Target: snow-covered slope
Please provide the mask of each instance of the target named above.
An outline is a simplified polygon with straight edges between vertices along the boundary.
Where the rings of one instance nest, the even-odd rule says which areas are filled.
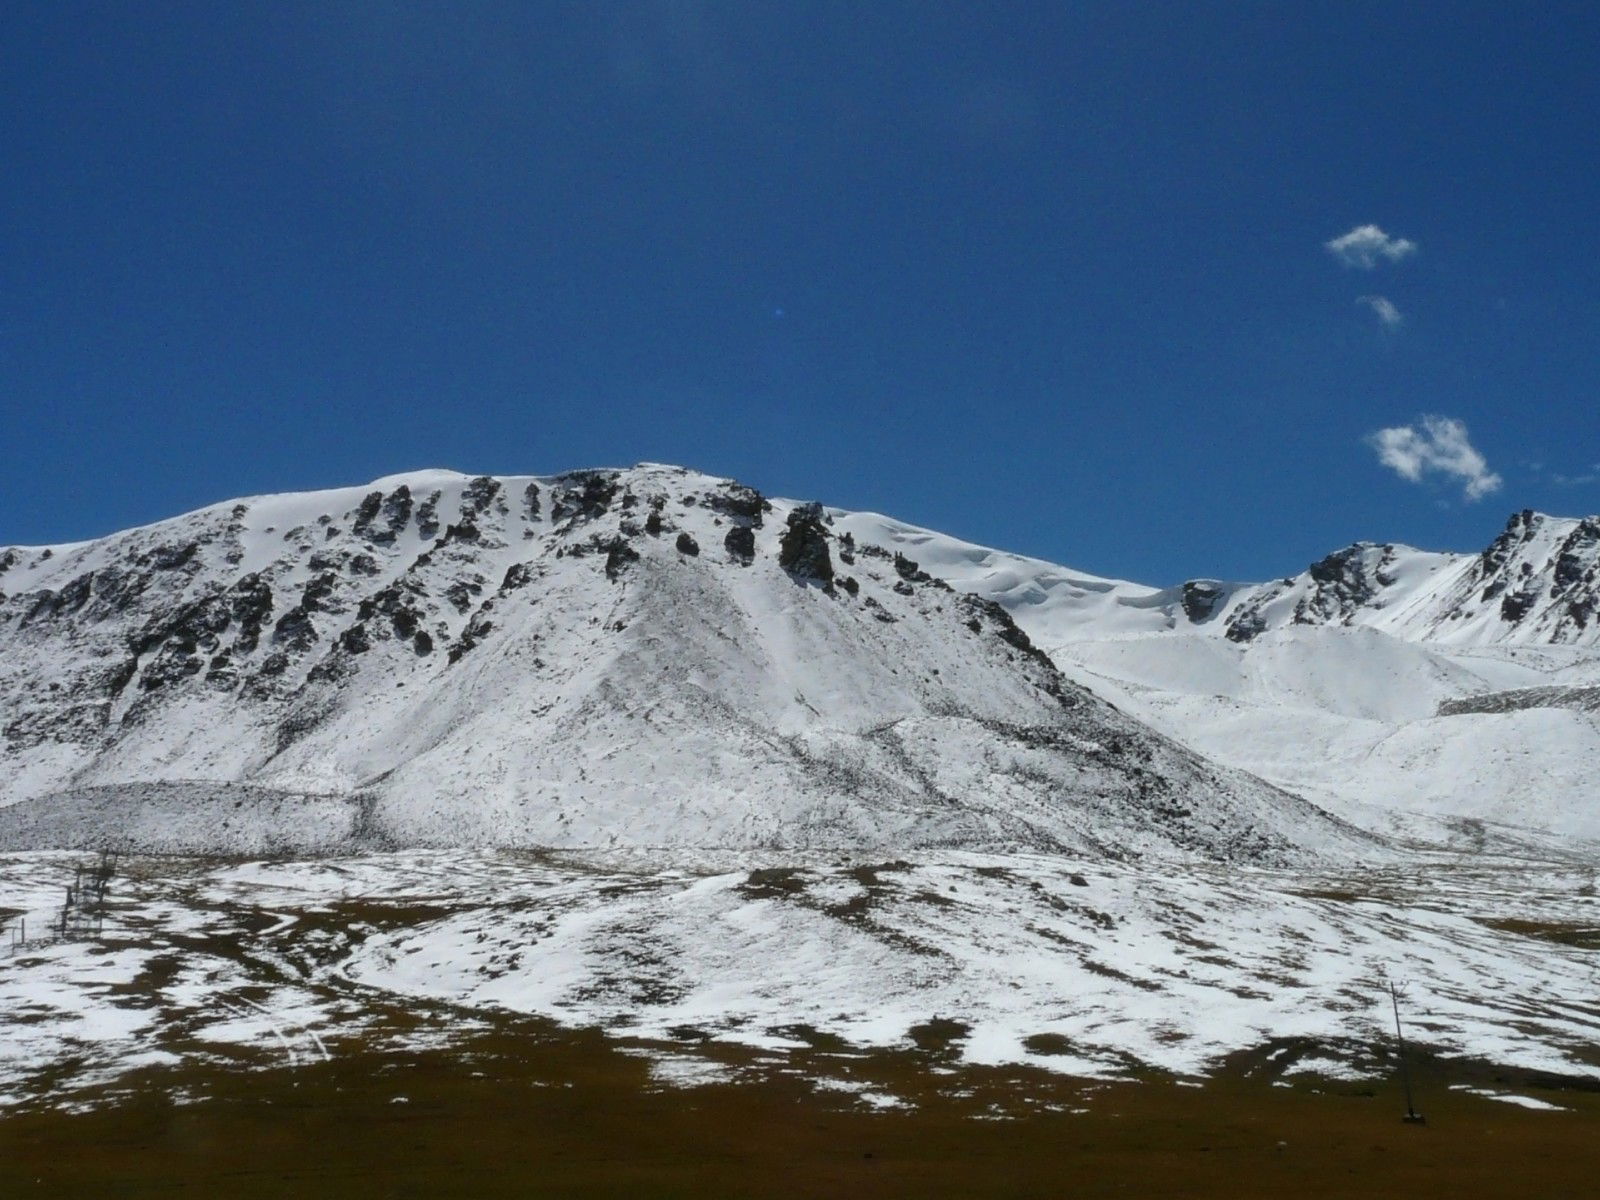
[[[1435,553],[1395,544],[1356,543],[1326,557],[1295,576],[1260,584],[1197,580],[1164,589],[1097,577],[1038,560],[981,547],[871,513],[835,514],[841,526],[866,540],[902,549],[957,588],[993,597],[1007,607],[1034,636],[1049,645],[1132,634],[1194,632],[1246,643],[1268,631],[1307,626],[1364,627],[1404,640],[1460,646],[1600,646],[1600,515],[1571,520],[1525,511],[1512,515],[1504,531],[1480,554]]]
[[[1499,822],[1565,836],[1600,840],[1600,787],[1593,770],[1600,739],[1593,685],[1599,682],[1600,518],[1562,519],[1521,511],[1482,554],[1447,554],[1362,542],[1331,555],[1296,576],[1260,585],[1197,580],[1164,590],[1098,577],[965,543],[872,514],[837,514],[838,527],[911,554],[958,589],[997,599],[1070,676],[1208,756],[1263,776],[1359,823],[1385,832],[1457,840],[1463,820]]]
[[[961,592],[812,506],[769,500],[740,485],[667,466],[538,478],[415,473],[352,489],[240,500],[90,543],[0,553],[0,844],[27,846],[123,842],[152,847],[251,851],[384,845],[1012,847],[1260,861],[1362,846],[1362,840],[1315,808],[1240,773],[1215,767],[1066,681],[997,603]]]

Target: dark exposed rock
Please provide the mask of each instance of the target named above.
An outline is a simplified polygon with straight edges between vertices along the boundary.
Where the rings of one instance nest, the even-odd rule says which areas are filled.
[[[1298,624],[1348,623],[1357,610],[1373,604],[1382,588],[1393,583],[1393,578],[1386,570],[1394,561],[1394,548],[1390,546],[1376,547],[1370,543],[1356,543],[1311,564],[1307,573],[1314,586],[1309,594],[1296,606],[1293,621]]]
[[[341,632],[337,641],[338,647],[350,654],[359,654],[364,653],[372,647],[365,622],[358,621]]]
[[[257,573],[250,573],[238,579],[229,591],[231,614],[238,627],[235,639],[236,652],[248,653],[256,648],[264,624],[273,607],[273,596],[269,586]]]
[[[417,508],[416,514],[419,532],[423,538],[430,539],[436,536],[440,527],[437,514],[438,504],[441,498],[441,492],[436,490]]]
[[[1266,620],[1258,607],[1237,614],[1229,623],[1225,633],[1227,640],[1237,643],[1247,643],[1266,631]]]
[[[409,523],[413,505],[412,495],[407,485],[402,484],[386,497],[379,491],[368,493],[355,511],[352,532],[359,537],[380,545],[393,543],[399,533]]]
[[[844,576],[837,580],[838,586],[853,597],[859,593],[859,583],[853,576]]]
[[[1533,607],[1537,600],[1537,593],[1530,588],[1525,587],[1517,591],[1508,593],[1503,597],[1500,607],[1500,616],[1503,621],[1513,623],[1520,621]]]
[[[455,643],[446,654],[449,664],[455,664],[467,653],[480,644],[482,639],[493,629],[493,622],[480,610],[471,620]]]
[[[441,539],[436,543],[436,547],[454,542],[474,544],[482,542],[482,532],[473,517],[464,511],[460,523],[447,526]]]
[[[336,575],[330,571],[316,575],[307,582],[303,590],[302,603],[311,611],[338,611],[340,606],[336,603],[328,603],[334,596],[336,585]]]
[[[644,525],[645,532],[652,537],[659,536],[663,529],[663,521],[661,513],[658,509],[653,509],[646,517]]]
[[[771,504],[758,491],[745,485],[730,481],[705,494],[702,504],[707,508],[757,528],[761,527],[764,513],[771,511]]]
[[[379,618],[386,618],[394,636],[401,639],[411,639],[427,615],[419,603],[421,599],[421,586],[415,580],[403,579],[395,581],[364,598],[358,606],[357,615],[360,622],[374,622]]]
[[[445,589],[445,597],[458,611],[464,613],[470,610],[475,602],[475,598],[482,593],[482,585],[475,580],[456,580]]]
[[[1190,622],[1196,624],[1204,623],[1214,617],[1225,594],[1224,590],[1216,583],[1208,581],[1188,581],[1183,584],[1181,602],[1184,613]]]
[[[395,535],[409,524],[413,507],[413,497],[408,485],[401,484],[385,499],[383,513],[385,524],[389,533]]]
[[[541,512],[540,490],[537,482],[530,482],[526,487],[523,494],[524,515],[530,521],[539,519]]]
[[[1600,518],[1589,517],[1582,520],[1563,541],[1556,555],[1552,578],[1552,594],[1559,594],[1584,583],[1595,583],[1597,550],[1600,546]]]
[[[327,604],[334,591],[335,577],[330,571],[314,577],[306,584],[299,602],[280,617],[274,626],[273,641],[288,651],[303,651],[316,641],[318,635],[310,614],[317,611],[335,611],[334,607]]]
[[[503,486],[499,480],[489,476],[480,476],[472,479],[464,486],[462,496],[463,501],[461,514],[463,522],[484,512],[501,493]]]
[[[1057,669],[1051,659],[1033,644],[1030,638],[1015,622],[1008,611],[996,601],[970,594],[962,594],[957,601],[960,607],[992,625],[996,634],[1009,645],[1025,654],[1047,670],[1052,678],[1058,674]]]
[[[620,489],[617,473],[601,471],[581,471],[559,476],[560,490],[552,492],[551,517],[552,521],[566,521],[592,520],[606,512]]]
[[[846,532],[839,535],[837,550],[840,561],[848,565],[855,565],[855,541],[852,533]]]
[[[199,543],[193,541],[174,545],[161,545],[148,552],[143,560],[156,570],[171,570],[186,566],[194,560],[199,548]]]
[[[218,649],[221,634],[233,620],[234,598],[218,589],[211,591],[182,606],[165,621],[146,629],[131,647],[135,656],[152,655],[140,677],[141,687],[149,692],[195,674],[202,668],[202,655],[210,655]]]
[[[310,647],[317,639],[317,633],[308,609],[301,603],[286,611],[274,625],[273,642],[291,651],[302,651]]]
[[[697,542],[686,530],[679,533],[675,543],[676,549],[682,554],[693,557],[699,555],[699,547]]]
[[[91,571],[72,580],[58,591],[44,589],[35,594],[34,602],[20,623],[25,626],[39,620],[51,620],[75,613],[90,600],[95,574]]]
[[[366,538],[370,536],[372,523],[379,513],[383,499],[383,492],[376,490],[367,494],[354,511],[353,517],[352,532],[359,537]]]
[[[413,650],[419,656],[425,656],[432,653],[434,645],[431,635],[426,630],[418,630],[413,639]]]
[[[778,561],[781,567],[796,577],[817,580],[825,584],[832,583],[834,572],[828,544],[829,535],[822,521],[822,505],[814,502],[796,507],[788,516],[785,530],[780,539]]]
[[[755,551],[755,541],[752,527],[745,525],[737,525],[729,529],[724,541],[725,549],[731,558],[742,565],[748,566],[753,562]]]
[[[912,583],[923,583],[931,581],[931,576],[920,568],[918,563],[897,552],[893,556],[894,569],[902,579]]]
[[[605,573],[608,579],[614,581],[618,579],[628,566],[639,560],[640,556],[627,540],[621,537],[615,537],[607,544],[607,555],[605,565]]]
[[[111,696],[115,697],[120,695],[138,672],[138,662],[136,658],[130,657],[111,669],[106,676],[105,685]]]
[[[498,589],[499,593],[503,594],[526,587],[532,578],[532,570],[528,563],[517,563],[508,568]]]
[[[1293,579],[1283,579],[1265,587],[1246,605],[1237,610],[1229,620],[1225,633],[1227,639],[1236,643],[1247,643],[1267,630],[1267,622],[1264,613],[1266,608],[1295,584]]]
[[[1530,509],[1524,509],[1510,517],[1504,530],[1480,555],[1480,570],[1486,576],[1499,570],[1509,558],[1518,545],[1532,539],[1538,525],[1538,515]]]

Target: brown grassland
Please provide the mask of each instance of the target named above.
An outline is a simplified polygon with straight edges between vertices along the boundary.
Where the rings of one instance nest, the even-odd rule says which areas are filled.
[[[959,1067],[938,1049],[852,1054],[827,1046],[781,1056],[705,1045],[692,1052],[739,1071],[739,1078],[675,1091],[652,1082],[648,1056],[691,1053],[509,1019],[494,1032],[402,1056],[352,1041],[334,1047],[333,1061],[300,1067],[232,1064],[149,1072],[83,1113],[36,1111],[0,1118],[0,1197],[611,1197],[973,1197],[1226,1196],[1592,1197],[1600,1193],[1600,1095],[1585,1091],[1542,1091],[1525,1079],[1508,1081],[1567,1110],[1533,1111],[1446,1087],[1446,1067],[1427,1061],[1418,1068],[1418,1104],[1430,1119],[1426,1128],[1402,1124],[1403,1101],[1396,1085],[1273,1081],[1261,1060],[1243,1058],[1198,1088],[1164,1078],[1103,1084],[1033,1070]],[[842,1092],[813,1088],[808,1074],[849,1081],[901,1099],[906,1107],[874,1110]]]

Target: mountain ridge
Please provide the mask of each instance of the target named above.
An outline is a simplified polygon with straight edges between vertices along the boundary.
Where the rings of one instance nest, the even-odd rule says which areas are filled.
[[[147,804],[176,813],[148,843],[178,848],[294,843],[294,818],[317,828],[316,848],[374,844],[980,845],[1269,861],[1370,841],[1312,806],[1240,773],[1213,766],[1067,681],[997,602],[957,591],[906,556],[855,537],[821,506],[771,500],[736,482],[655,464],[545,476],[471,477],[442,471],[387,477],[381,485],[226,502],[101,540],[11,558],[0,604],[1,843],[104,839],[117,825],[115,788],[142,787]],[[338,798],[313,820],[295,797]]]
[[[1355,542],[1319,559],[1297,574],[1263,582],[1231,581],[1201,577],[1170,586],[1155,586],[1093,575],[1030,557],[982,547],[873,513],[835,514],[867,536],[908,548],[934,547],[936,572],[954,585],[994,597],[1025,619],[1031,633],[1050,644],[1115,635],[1179,631],[1213,633],[1244,643],[1268,630],[1294,625],[1367,625],[1406,639],[1460,644],[1593,645],[1600,639],[1600,516],[1561,518],[1522,509],[1485,550],[1474,552],[1427,551],[1399,543]]]

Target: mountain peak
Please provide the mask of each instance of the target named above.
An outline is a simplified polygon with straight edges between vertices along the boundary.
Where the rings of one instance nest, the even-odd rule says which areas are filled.
[[[1242,774],[1220,771],[1066,681],[999,603],[954,591],[905,544],[856,534],[836,511],[769,498],[738,482],[656,464],[533,477],[413,471],[358,487],[235,501],[56,553],[19,556],[0,605],[0,795],[29,802],[0,809],[0,843],[38,845],[126,838],[152,848],[237,849],[480,844],[590,845],[989,846],[1276,861],[1352,841],[1349,832],[1313,808]]]

